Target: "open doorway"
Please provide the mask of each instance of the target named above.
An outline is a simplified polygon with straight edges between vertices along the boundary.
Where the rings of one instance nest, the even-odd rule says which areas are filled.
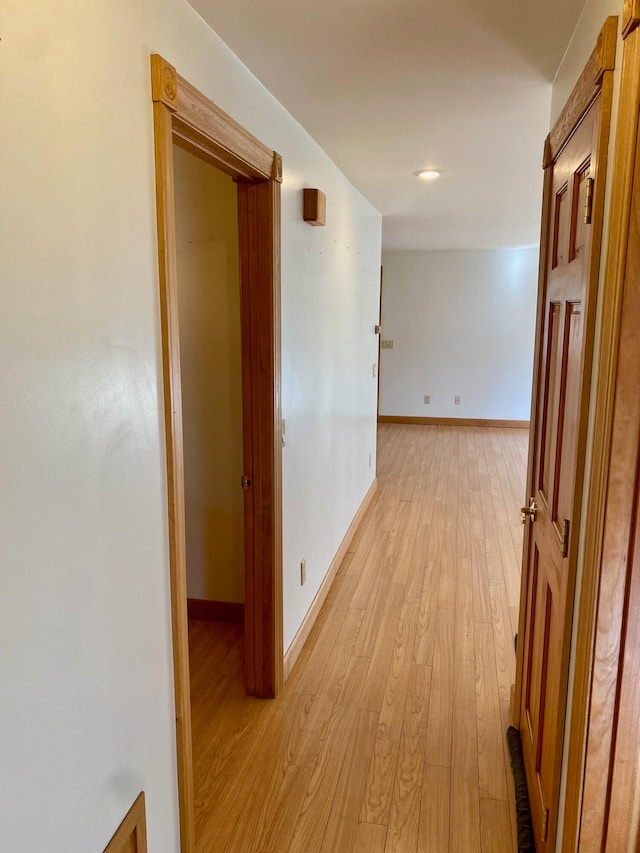
[[[173,157],[184,466],[187,599],[194,794],[196,806],[211,783],[202,768],[207,766],[212,745],[211,729],[230,688],[243,695],[244,641],[245,534],[243,476],[243,403],[239,232],[237,188],[231,178],[202,159],[174,144]],[[196,840],[201,842],[200,813],[195,807]],[[251,528],[248,524],[246,545],[251,548]]]
[[[244,624],[244,537],[242,480],[243,472],[242,421],[242,363],[237,191],[231,178],[196,156],[174,145],[174,171],[177,266],[185,486],[186,550],[188,613],[190,619]]]
[[[186,853],[195,850],[193,762],[187,608],[187,540],[185,476],[185,438],[192,444],[192,424],[183,420],[183,404],[174,157],[175,144],[200,162],[185,161],[195,170],[212,167],[234,181],[224,189],[230,198],[236,192],[241,345],[242,447],[242,476],[236,488],[242,489],[244,556],[244,687],[248,694],[260,697],[276,696],[283,683],[280,361],[280,186],[282,178],[282,160],[177,74],[175,68],[155,54],[151,59],[155,141],[159,271],[168,498],[168,519],[181,848]],[[212,262],[216,252],[188,239],[187,263],[207,276],[205,260]],[[217,535],[198,537],[192,521],[192,554],[198,555],[196,544],[206,542],[204,557],[218,549]],[[202,409],[201,395],[209,396],[211,385],[187,389],[188,411]],[[206,472],[200,469],[197,446],[192,460],[187,463],[199,489],[207,482]],[[193,578],[194,589],[205,589],[211,597],[210,577]],[[240,583],[236,580],[224,591],[223,596],[236,598]],[[189,308],[190,324],[203,321],[197,306]],[[197,354],[188,354],[191,370],[201,370]],[[238,435],[230,424],[227,438]],[[240,547],[232,535],[235,556]],[[200,448],[213,445],[204,438]],[[227,394],[232,380],[227,376]]]

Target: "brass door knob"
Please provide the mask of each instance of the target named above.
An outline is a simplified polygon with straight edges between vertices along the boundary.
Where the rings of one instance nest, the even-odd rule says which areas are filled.
[[[535,520],[538,508],[533,497],[530,500],[529,506],[521,507],[520,511],[521,519],[522,524],[525,524],[528,518],[532,521],[536,521]]]

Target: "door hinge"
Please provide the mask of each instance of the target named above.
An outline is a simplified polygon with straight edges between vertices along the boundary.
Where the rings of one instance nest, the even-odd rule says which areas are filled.
[[[549,822],[549,808],[544,808],[542,818],[542,825],[541,834],[542,842],[546,842],[548,838]]]
[[[568,556],[569,543],[570,523],[568,519],[564,519],[562,526],[562,530],[560,542],[561,546],[561,554],[564,559]]]
[[[584,222],[586,225],[590,225],[592,221],[593,201],[594,178],[590,177],[586,179],[585,196],[585,201]]]

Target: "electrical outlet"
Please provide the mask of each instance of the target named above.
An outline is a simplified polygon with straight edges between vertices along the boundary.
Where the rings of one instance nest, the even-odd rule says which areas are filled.
[[[372,377],[374,380],[377,376],[377,365],[378,364],[374,363],[372,365]]]
[[[430,395],[425,395],[424,398],[424,404],[430,404]]]
[[[307,575],[306,572],[306,558],[303,558],[300,564],[300,575],[301,585],[305,585]]]
[[[394,347],[394,341],[392,340],[382,340],[381,343],[381,348],[384,349],[393,349]]]
[[[460,401],[461,399],[459,395],[456,395],[454,399],[454,404],[456,405],[460,405]]]

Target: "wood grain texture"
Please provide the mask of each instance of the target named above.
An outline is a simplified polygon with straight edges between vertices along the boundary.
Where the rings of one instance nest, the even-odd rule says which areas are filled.
[[[302,623],[288,649],[284,657],[283,674],[285,682],[293,668],[311,632],[334,581],[337,573],[349,550],[353,539],[375,495],[377,488],[377,479],[374,479],[352,521],[330,565],[323,581]]]
[[[452,610],[440,609],[437,615],[434,657],[432,671],[432,692],[429,705],[426,746],[426,764],[447,767],[451,767],[451,745],[453,718],[454,633],[455,615]]]
[[[635,519],[633,527],[633,543],[627,568],[626,587],[626,599],[623,615],[623,628],[616,722],[615,743],[613,751],[610,776],[609,809],[605,833],[606,843],[605,850],[611,852],[618,850],[637,850],[640,843],[640,764],[637,759],[640,754],[640,721],[637,714],[640,703],[640,620],[636,617],[640,611],[640,465],[635,477]],[[640,233],[637,222],[633,239],[640,250]],[[636,427],[640,438],[640,420]],[[640,439],[637,448],[640,456]]]
[[[610,245],[607,263],[611,293],[610,312],[603,321],[604,348],[599,368],[599,442],[595,450],[596,477],[600,490],[590,510],[601,519],[600,549],[587,563],[590,592],[585,609],[583,643],[592,656],[591,681],[585,684],[585,672],[575,686],[587,725],[580,730],[585,740],[577,742],[570,771],[584,776],[581,804],[574,806],[571,840],[586,850],[634,849],[638,839],[625,841],[620,849],[622,827],[616,826],[608,816],[635,813],[633,790],[613,788],[613,777],[623,778],[616,746],[617,738],[632,744],[639,730],[635,711],[631,722],[621,716],[620,703],[633,692],[625,681],[627,603],[632,596],[635,571],[633,506],[637,498],[637,483],[631,475],[637,465],[640,424],[637,387],[639,300],[638,259],[640,255],[640,231],[638,225],[638,110],[640,106],[640,31],[636,29],[625,39],[619,124],[616,142]],[[638,651],[634,649],[626,670],[632,681],[636,678]]]
[[[202,144],[209,154],[217,159],[219,167],[233,177],[241,177],[249,180],[264,179],[273,179],[274,152],[218,107],[214,103],[177,73],[177,93],[173,103],[177,114],[176,133],[191,139],[196,144]]]
[[[517,585],[519,569],[516,557],[522,532],[518,513],[526,468],[527,434],[521,430],[380,425],[379,433],[378,486],[282,693],[274,701],[260,702],[243,694],[240,626],[198,622],[190,633],[192,672],[197,848],[204,853],[214,849],[288,851],[419,851],[457,853],[461,850],[493,850],[507,837],[502,853],[512,853],[515,822],[509,764],[504,739],[508,710],[507,681],[515,666],[507,588]],[[475,551],[480,585],[488,590],[487,606],[478,608],[479,622],[464,587],[473,590],[469,554]],[[442,593],[441,576],[454,593]]]
[[[280,394],[281,372],[280,291],[280,183],[272,181],[238,182],[239,241],[242,288],[241,308],[243,391],[243,448],[245,472],[253,483],[245,492],[245,622],[251,640],[247,641],[245,680],[247,692],[262,697],[276,696],[283,683],[282,592],[282,457]]]
[[[453,729],[456,735],[452,738],[451,761],[450,850],[463,850],[469,853],[480,850],[479,786],[477,740],[478,736],[475,702],[475,685],[476,675],[473,661],[456,661],[453,682]]]
[[[506,778],[503,769],[503,760],[502,745],[505,734],[502,725],[500,710],[500,694],[497,681],[496,658],[492,625],[477,625],[475,636],[476,689],[477,745],[478,769],[478,785],[481,797],[506,802],[507,798]]]
[[[382,707],[379,712],[377,729],[360,818],[364,822],[388,825],[398,761],[401,736],[405,719],[405,711],[411,666],[412,649],[416,623],[417,601],[405,600],[397,622],[391,664],[388,674]]]
[[[638,208],[636,167],[640,94],[640,42],[638,30],[631,28],[625,41],[613,173],[609,238],[602,300],[601,341],[597,366],[596,396],[590,473],[587,489],[583,575],[578,611],[575,671],[567,766],[568,785],[562,850],[566,853],[576,850],[578,843],[599,845],[604,831],[604,807],[610,757],[611,717],[617,670],[615,646],[620,642],[620,609],[612,606],[612,598],[621,595],[619,575],[624,561],[616,569],[610,562],[606,567],[604,595],[599,605],[601,582],[605,568],[603,559],[607,506],[612,498],[610,520],[624,536],[624,528],[629,529],[629,505],[618,501],[615,478],[622,476],[628,481],[629,455],[623,448],[634,440],[632,422],[617,431],[619,446],[613,448],[615,399],[618,392],[618,372],[633,370],[630,365],[619,368],[621,327],[624,313],[630,308],[623,301],[626,288],[632,288],[633,267],[628,266],[628,253],[632,248],[632,212]],[[608,653],[601,641],[598,660],[594,657],[598,624],[602,624],[610,648]],[[610,613],[619,614],[612,621]]]
[[[153,104],[156,177],[156,192],[163,379],[168,508],[170,576],[177,756],[181,842],[185,853],[193,853],[195,842],[193,823],[193,781],[187,624],[186,538],[183,442],[177,280],[172,134],[172,111],[159,101]]]
[[[421,807],[420,798],[424,776],[424,750],[430,689],[430,668],[413,665],[411,669],[397,764],[391,809],[388,825],[387,851],[396,851],[413,850],[417,848]]]
[[[553,210],[549,223],[553,253],[539,283],[547,303],[540,320],[545,325],[541,350],[543,383],[534,389],[537,405],[531,493],[539,509],[534,523],[529,523],[526,620],[519,651],[526,654],[519,700],[527,719],[519,718],[536,845],[542,851],[555,849],[555,829],[557,825],[575,579],[579,538],[573,534],[562,547],[558,532],[565,519],[575,533],[580,525],[596,300],[599,272],[603,201],[610,114],[611,72],[607,71],[598,95],[554,160],[552,190],[547,201]],[[583,215],[579,202],[585,163],[589,164],[597,179],[592,225],[581,241],[584,250],[577,252],[577,219]]]
[[[378,724],[378,716],[375,712],[358,711],[356,715],[356,724],[350,736],[321,849],[327,853],[339,850],[351,850],[354,846],[358,823],[358,808],[361,804]]]
[[[417,850],[421,853],[453,853],[454,848],[450,846],[450,818],[451,784],[450,772],[448,768],[426,765],[424,772],[424,778],[422,791],[418,843]]]
[[[592,55],[546,145],[539,299],[534,367],[533,422],[526,499],[533,495],[541,509],[536,526],[526,525],[519,635],[515,721],[522,733],[530,790],[535,790],[532,807],[537,844],[545,850],[555,849],[565,710],[578,536],[570,535],[563,555],[568,565],[558,573],[553,547],[547,547],[543,527],[555,515],[555,535],[563,519],[569,519],[573,533],[580,528],[590,386],[605,190],[605,183],[618,20],[610,17],[605,24]],[[585,158],[586,151],[595,181],[595,190],[590,245],[582,246],[584,234],[576,224],[580,198],[581,165],[570,163],[572,157]],[[569,360],[554,373],[554,333],[560,341],[577,316],[582,326],[583,353],[575,359],[574,378],[566,371]],[[558,394],[552,397],[548,413],[544,397],[560,379],[570,395],[562,404],[562,417],[569,425],[558,439],[547,429],[559,412]],[[555,650],[544,673],[544,691],[530,693],[529,682],[535,682],[539,655],[551,642]],[[561,290],[569,283],[572,267],[584,277],[586,286],[580,299]],[[541,742],[537,747],[535,762],[524,733],[527,728],[535,739],[539,709]],[[524,658],[528,635],[537,637],[529,671]],[[598,117],[583,148],[572,151],[594,115]],[[543,811],[550,809],[548,840],[542,837]],[[525,694],[532,697],[532,716],[524,722]],[[540,555],[540,575],[532,570],[534,555]],[[539,605],[535,623],[531,617],[536,599]],[[542,618],[540,607],[548,607],[549,619]],[[578,313],[563,306],[583,304]],[[552,309],[559,314],[556,324]]]
[[[355,843],[353,849],[353,853],[384,853],[385,849],[387,830],[386,826],[360,823],[357,829]]]
[[[512,848],[512,840],[508,807],[506,803],[484,798],[480,802],[480,826],[482,853],[502,853]]]

